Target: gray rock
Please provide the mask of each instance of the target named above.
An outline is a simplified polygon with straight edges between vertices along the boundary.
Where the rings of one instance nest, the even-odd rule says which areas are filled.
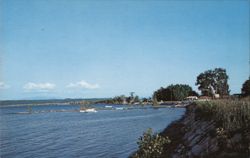
[[[236,134],[232,137],[234,138],[231,138],[231,141],[234,143],[240,142],[242,138],[241,134]]]
[[[199,142],[200,140],[200,135],[199,134],[194,137],[193,138],[190,143],[189,146],[193,146]]]
[[[202,146],[200,145],[196,145],[192,147],[191,151],[194,156],[197,156],[201,154],[203,150]]]

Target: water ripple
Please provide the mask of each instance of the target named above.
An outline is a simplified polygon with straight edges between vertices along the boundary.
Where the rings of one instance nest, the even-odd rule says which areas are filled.
[[[18,157],[27,158],[40,157],[44,158],[61,157],[69,157],[94,158],[127,157],[136,150],[137,146],[136,144],[137,140],[147,128],[152,128],[156,131],[160,131],[166,127],[170,122],[180,117],[184,113],[184,109],[167,109],[167,108],[155,110],[150,108],[146,109],[123,110],[115,111],[101,111],[91,114],[71,112],[33,114],[29,115],[16,115],[10,114],[18,111],[18,108],[5,108],[1,110],[1,122],[0,131],[1,135],[0,140],[1,146],[0,153],[0,157]],[[37,107],[38,109],[51,110],[51,107]],[[69,107],[62,106],[61,108],[69,109],[73,107]],[[55,108],[60,110],[60,105]]]

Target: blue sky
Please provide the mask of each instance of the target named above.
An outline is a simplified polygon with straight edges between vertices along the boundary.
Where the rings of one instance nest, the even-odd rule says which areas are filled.
[[[206,70],[221,67],[226,69],[229,76],[229,82],[231,93],[239,93],[243,82],[249,77],[249,1],[245,0],[238,1],[234,0],[228,1],[149,1],[119,1],[53,0],[0,0],[0,54],[0,99],[68,98],[66,97],[77,98],[111,97],[122,94],[128,95],[132,91],[141,96],[151,96],[154,90],[172,84],[180,83],[188,84],[197,90],[195,83],[197,75]]]

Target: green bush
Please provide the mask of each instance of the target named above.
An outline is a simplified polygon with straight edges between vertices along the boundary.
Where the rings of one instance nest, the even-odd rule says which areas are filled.
[[[170,141],[168,137],[164,137],[157,134],[154,135],[152,130],[151,128],[144,132],[143,136],[140,137],[138,142],[137,142],[139,149],[132,157],[135,158],[156,158],[160,157],[163,151],[163,146],[166,144],[170,143]]]

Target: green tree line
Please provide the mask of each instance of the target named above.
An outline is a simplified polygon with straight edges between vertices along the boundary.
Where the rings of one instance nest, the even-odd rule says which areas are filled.
[[[198,90],[200,90],[202,96],[215,97],[223,98],[224,97],[228,97],[230,94],[229,85],[228,83],[229,77],[227,74],[226,69],[220,68],[214,68],[216,69],[207,70],[199,74],[196,79],[196,85],[198,86]],[[180,101],[184,99],[188,96],[199,96],[199,94],[193,90],[191,89],[193,88],[186,84],[172,84],[166,87],[162,87],[154,92],[153,95],[153,102],[157,103],[159,101]],[[241,96],[246,97],[246,96],[250,96],[250,78],[243,83],[241,91]]]

